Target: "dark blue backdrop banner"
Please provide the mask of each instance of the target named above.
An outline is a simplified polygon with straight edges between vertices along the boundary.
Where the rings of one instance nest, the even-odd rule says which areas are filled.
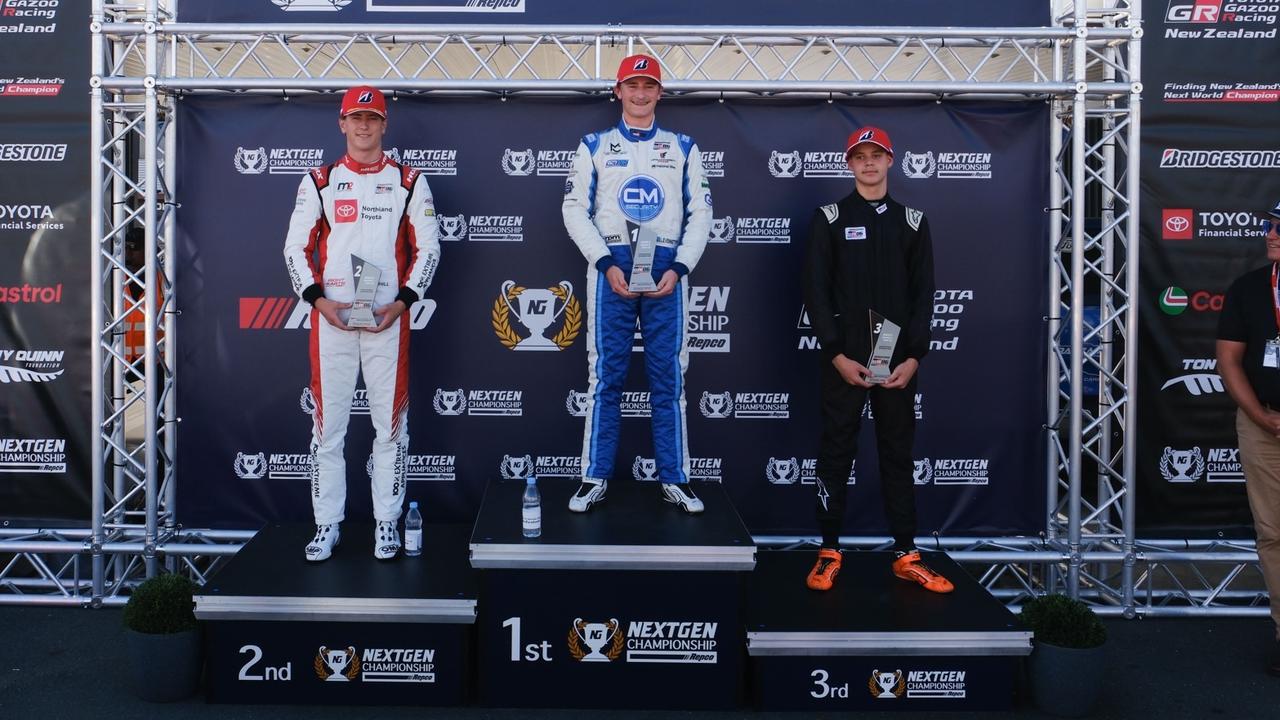
[[[890,130],[898,153],[890,193],[930,217],[937,260],[934,348],[921,367],[916,474],[922,533],[1033,533],[1044,526],[1043,420],[1046,286],[1047,108],[1045,104],[907,102],[857,105],[816,101],[667,101],[659,112],[661,124],[694,135],[706,157],[716,209],[712,243],[690,278],[689,436],[697,479],[722,482],[755,533],[812,533],[818,427],[818,355],[801,300],[800,267],[812,212],[853,190],[842,161],[843,141],[853,127],[874,123]],[[560,207],[568,159],[582,134],[616,123],[616,103],[586,99],[403,99],[393,104],[386,146],[392,156],[423,169],[433,189],[443,232],[441,269],[426,301],[413,308],[409,491],[433,520],[470,521],[488,480],[516,476],[525,456],[540,477],[578,476],[585,386],[585,263],[563,230]],[[343,151],[334,98],[259,99],[189,98],[181,101],[178,264],[181,351],[179,369],[181,508],[187,525],[231,526],[310,517],[306,455],[309,435],[306,306],[291,294],[280,253],[295,192],[307,166],[335,161]],[[638,353],[625,399],[619,482],[653,481],[648,400]],[[525,288],[569,289],[559,317],[543,334],[563,347],[560,352],[523,352],[516,344],[531,333],[501,299],[506,282]],[[884,533],[869,422],[852,487],[850,532]],[[366,470],[372,433],[358,392],[347,447],[352,518],[370,513]]]
[[[1049,0],[984,0],[980,3],[965,3],[952,0],[808,0],[803,3],[786,3],[775,0],[704,0],[693,4],[684,0],[653,0],[636,4],[600,2],[596,0],[220,0],[216,2],[189,2],[179,4],[180,19],[185,22],[377,23],[553,24],[674,24],[769,25],[948,26],[969,27],[1044,26],[1049,23]]]

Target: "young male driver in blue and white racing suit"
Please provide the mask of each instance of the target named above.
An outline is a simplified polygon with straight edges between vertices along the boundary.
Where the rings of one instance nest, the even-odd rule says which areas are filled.
[[[654,112],[662,91],[660,66],[654,57],[634,54],[621,62],[614,91],[622,106],[622,118],[616,126],[584,137],[577,151],[572,173],[566,184],[562,211],[567,231],[589,263],[587,282],[589,383],[583,449],[583,482],[568,504],[571,511],[583,512],[604,499],[608,481],[613,474],[621,423],[621,395],[632,353],[637,315],[644,343],[644,360],[650,388],[654,448],[663,498],[690,513],[701,513],[705,505],[689,488],[690,456],[687,445],[684,376],[688,361],[686,330],[688,317],[686,276],[696,265],[705,248],[712,220],[712,203],[698,148],[690,137],[657,127]],[[632,236],[642,225],[658,236],[652,273],[657,289],[639,294],[628,290],[632,266]]]

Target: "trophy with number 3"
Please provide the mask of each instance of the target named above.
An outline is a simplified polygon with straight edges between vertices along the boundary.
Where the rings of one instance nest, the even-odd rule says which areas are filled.
[[[867,382],[875,384],[885,383],[892,372],[890,366],[901,328],[894,323],[873,310],[869,310],[869,321],[873,346],[873,350],[867,362],[866,366],[870,373],[866,378]]]

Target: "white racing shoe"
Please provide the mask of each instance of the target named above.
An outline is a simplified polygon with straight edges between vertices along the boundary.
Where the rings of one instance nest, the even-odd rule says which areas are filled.
[[[333,549],[338,545],[340,537],[339,527],[338,523],[317,525],[315,536],[305,548],[305,556],[307,561],[316,562],[327,560],[332,554]]]
[[[662,491],[664,500],[677,505],[686,512],[690,514],[702,513],[705,509],[704,504],[694,493],[688,484],[661,483]]]
[[[394,558],[402,547],[396,521],[377,521],[374,536],[374,557],[379,560],[386,560]]]
[[[601,480],[584,480],[575,493],[569,500],[568,507],[570,511],[579,513],[586,512],[594,504],[600,502],[604,499],[607,488],[607,481]]]

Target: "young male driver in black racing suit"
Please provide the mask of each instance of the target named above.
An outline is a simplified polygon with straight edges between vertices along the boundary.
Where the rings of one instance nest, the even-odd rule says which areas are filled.
[[[805,260],[803,287],[810,320],[821,344],[822,437],[816,471],[818,494],[817,516],[823,543],[806,583],[812,590],[830,590],[842,564],[839,538],[846,506],[847,482],[856,453],[862,410],[869,396],[874,415],[884,506],[894,540],[893,574],[938,593],[952,592],[953,584],[924,564],[913,543],[916,530],[912,449],[915,425],[914,403],[917,366],[929,348],[934,282],[931,236],[923,213],[894,201],[887,193],[887,173],[893,162],[892,144],[885,130],[867,126],[852,133],[846,144],[846,160],[855,177],[855,191],[837,203],[823,206],[815,212]],[[883,384],[872,383],[866,363],[873,347],[870,310],[902,328],[889,365],[891,372]]]

